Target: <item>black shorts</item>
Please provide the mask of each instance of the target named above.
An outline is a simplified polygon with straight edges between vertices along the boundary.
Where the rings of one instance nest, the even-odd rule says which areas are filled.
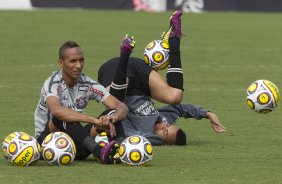
[[[129,79],[129,83],[127,89],[126,95],[140,95],[151,96],[150,92],[149,81],[149,76],[151,72],[153,69],[146,64],[143,60],[138,58],[130,57],[129,59],[127,71],[127,78]],[[118,67],[119,59],[118,57],[110,59],[106,62],[99,68],[98,75],[98,82],[102,84],[105,87],[109,86],[112,82],[114,79],[116,71]]]
[[[53,117],[52,122],[53,120],[53,124],[57,127],[56,128],[63,132],[67,133],[73,140],[77,151],[75,159],[78,160],[86,159],[91,153],[91,152],[87,150],[83,144],[83,140],[88,136],[89,136],[89,132],[85,131],[83,126],[78,122],[71,123],[62,121],[58,119],[55,117]]]

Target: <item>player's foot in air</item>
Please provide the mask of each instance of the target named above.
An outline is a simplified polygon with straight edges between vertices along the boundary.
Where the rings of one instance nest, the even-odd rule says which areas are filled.
[[[172,31],[170,35],[170,37],[172,37],[176,36],[180,38],[182,36],[181,25],[181,20],[182,12],[180,11],[175,11],[173,15],[170,18],[170,26],[172,27]]]
[[[118,161],[116,160],[120,158],[117,155],[119,147],[117,142],[115,141],[111,141],[111,142],[107,144],[101,149],[100,156],[100,160],[102,164],[112,164],[116,162]]]
[[[167,43],[168,45],[169,38],[175,37],[176,36],[180,38],[181,38],[182,34],[181,25],[181,20],[182,12],[180,11],[175,11],[173,15],[170,18],[170,24],[169,29],[165,32],[163,34],[162,38],[163,42]]]
[[[127,54],[125,55],[131,54],[133,49],[134,49],[135,45],[134,37],[133,36],[129,37],[127,34],[123,39],[121,43],[120,48],[121,54]]]

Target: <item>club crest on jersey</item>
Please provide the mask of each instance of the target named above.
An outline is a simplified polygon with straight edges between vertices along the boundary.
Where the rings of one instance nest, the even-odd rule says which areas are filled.
[[[86,107],[87,103],[86,101],[86,97],[80,96],[82,97],[77,98],[76,100],[76,104],[75,104],[78,109],[82,109]]]

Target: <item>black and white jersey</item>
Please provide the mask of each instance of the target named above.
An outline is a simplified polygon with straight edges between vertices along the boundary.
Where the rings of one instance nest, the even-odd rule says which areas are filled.
[[[108,91],[100,84],[86,75],[82,74],[77,83],[73,88],[69,88],[66,84],[62,77],[62,71],[59,71],[52,74],[45,82],[41,90],[40,98],[38,103],[34,114],[35,126],[35,137],[38,137],[45,127],[47,123],[52,117],[48,110],[46,103],[46,99],[51,96],[54,96],[58,98],[63,106],[71,109],[80,113],[84,110],[87,105],[89,100],[95,100],[98,102],[103,102],[109,95]]]
[[[152,145],[161,145],[165,143],[154,133],[154,126],[156,122],[166,122],[172,124],[176,122],[179,117],[201,119],[206,117],[207,110],[201,108],[201,107],[189,104],[169,105],[162,108],[156,109],[153,102],[151,98],[151,94],[149,84],[149,76],[152,68],[145,64],[143,60],[136,58],[129,58],[127,72],[128,81],[128,85],[126,93],[125,104],[128,106],[129,110],[127,117],[121,121],[125,136],[129,136],[138,134],[144,136],[150,141]],[[108,61],[101,66],[98,73],[98,81],[106,87],[110,85],[114,78],[117,67],[118,69],[119,58],[113,58]]]
[[[147,138],[153,145],[160,145],[164,143],[154,132],[154,126],[157,121],[161,121],[162,118],[159,113],[155,108],[152,100],[151,99],[151,94],[149,84],[149,76],[152,68],[147,65],[143,60],[136,58],[129,58],[127,71],[128,85],[126,93],[125,104],[128,106],[129,110],[127,117],[121,121],[124,130],[125,136],[129,136],[138,134],[143,136]],[[118,68],[119,58],[113,58],[102,65],[99,70],[98,75],[98,81],[106,87],[110,85],[114,78],[116,69]]]

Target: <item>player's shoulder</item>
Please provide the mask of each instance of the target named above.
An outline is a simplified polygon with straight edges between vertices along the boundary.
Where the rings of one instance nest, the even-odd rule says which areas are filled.
[[[94,85],[99,83],[94,79],[88,75],[83,73],[83,75],[82,73],[79,79],[78,82],[80,85]]]
[[[57,83],[61,81],[62,81],[62,72],[60,71],[54,71],[45,81],[45,83],[55,83],[53,82]]]

